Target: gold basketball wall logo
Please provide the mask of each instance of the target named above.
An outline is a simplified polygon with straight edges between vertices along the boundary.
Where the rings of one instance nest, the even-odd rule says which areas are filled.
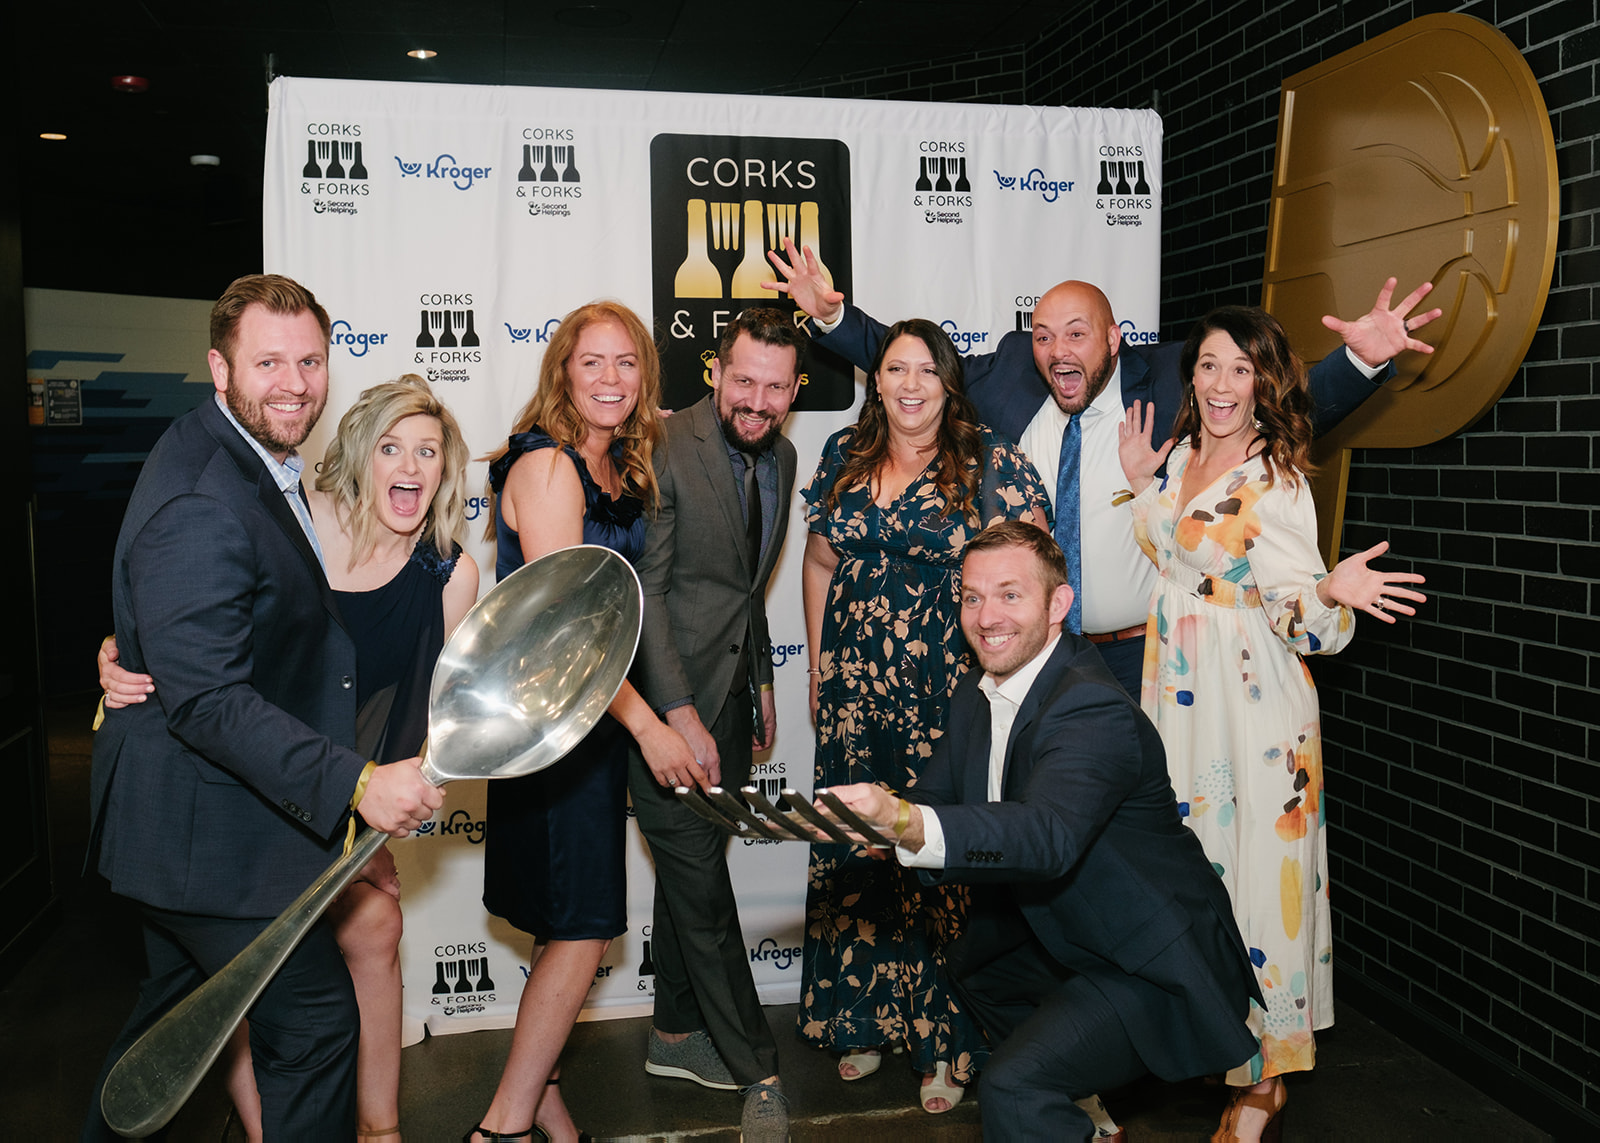
[[[802,327],[808,319],[787,297],[760,287],[775,276],[766,252],[782,249],[785,238],[813,248],[828,268],[838,289],[852,296],[849,151],[839,140],[660,134],[651,143],[652,276],[654,311],[663,344],[664,402],[668,408],[685,408],[703,397],[710,379],[709,366],[725,326],[742,310],[753,305],[773,306],[793,314]],[[802,365],[802,385],[794,409],[849,409],[855,398],[854,370],[842,359],[811,346]]]

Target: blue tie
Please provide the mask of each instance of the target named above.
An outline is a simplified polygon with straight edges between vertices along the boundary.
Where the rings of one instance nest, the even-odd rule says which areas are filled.
[[[1066,629],[1081,635],[1082,629],[1080,537],[1081,533],[1080,473],[1081,463],[1081,429],[1079,416],[1072,416],[1063,435],[1057,483],[1055,537],[1065,556],[1068,570],[1068,580],[1074,598],[1066,619]]]

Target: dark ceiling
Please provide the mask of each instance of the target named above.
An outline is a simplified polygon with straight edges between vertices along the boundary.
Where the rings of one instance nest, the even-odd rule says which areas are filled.
[[[813,0],[796,6],[719,0],[608,0],[595,4],[501,0],[57,0],[34,0],[18,18],[23,46],[18,144],[24,171],[24,274],[29,286],[210,298],[237,274],[260,268],[262,160],[269,74],[380,80],[752,93],[969,52],[1022,45],[1083,0],[912,0]],[[114,90],[112,76],[140,75],[150,82],[143,95]],[[417,46],[436,50],[437,58],[419,62],[404,54]],[[219,166],[191,166],[192,154],[216,155]],[[40,140],[46,130],[68,135],[62,143]]]

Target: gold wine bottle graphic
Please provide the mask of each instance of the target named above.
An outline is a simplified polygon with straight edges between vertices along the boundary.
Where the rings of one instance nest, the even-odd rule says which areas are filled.
[[[684,261],[677,270],[674,281],[674,294],[681,298],[719,298],[723,297],[721,276],[710,258],[707,246],[707,203],[705,199],[694,198],[687,201],[687,253]]]
[[[774,272],[766,260],[765,253],[767,246],[763,222],[763,204],[757,200],[745,200],[744,205],[744,221],[743,232],[744,256],[735,270],[729,295],[734,298],[756,298],[777,297],[775,292],[761,289],[760,283],[771,278]]]

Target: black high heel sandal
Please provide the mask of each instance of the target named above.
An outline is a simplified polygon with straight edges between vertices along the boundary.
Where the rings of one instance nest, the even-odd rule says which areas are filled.
[[[549,1137],[537,1124],[521,1132],[515,1133],[502,1133],[489,1130],[480,1124],[471,1129],[463,1136],[462,1143],[473,1143],[473,1134],[479,1135],[485,1143],[513,1143],[517,1140],[528,1139],[532,1143],[550,1143]]]

